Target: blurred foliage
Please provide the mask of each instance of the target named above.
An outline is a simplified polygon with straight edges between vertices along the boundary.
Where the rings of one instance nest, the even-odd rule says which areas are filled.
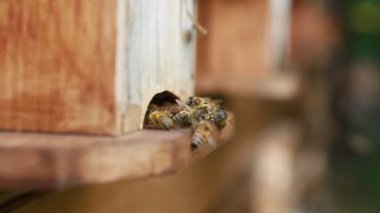
[[[351,0],[349,1],[342,1],[341,5],[344,9],[344,24],[347,31],[346,37],[347,41],[346,45],[347,49],[346,49],[353,57],[377,60],[380,59],[380,38],[379,40],[380,32],[380,0]]]
[[[340,62],[345,71],[345,77],[344,88],[337,97],[341,103],[338,109],[342,115],[339,120],[342,131],[340,140],[335,146],[331,154],[332,169],[330,182],[334,197],[339,205],[338,209],[342,212],[380,212],[380,171],[380,105],[379,80],[380,68],[377,61],[380,59],[380,0],[352,0],[350,1],[340,1],[340,7],[343,8],[343,24],[346,31],[343,49],[344,60]],[[358,77],[363,76],[368,79],[369,83],[360,83]],[[375,82],[376,86],[370,86],[371,82]],[[365,67],[368,63],[372,65],[369,67]]]

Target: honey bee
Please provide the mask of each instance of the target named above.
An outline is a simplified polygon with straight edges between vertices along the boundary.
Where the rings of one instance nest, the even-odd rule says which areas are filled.
[[[209,109],[215,104],[208,98],[194,97],[190,97],[188,101],[186,103],[189,107],[193,108],[197,112],[197,116],[201,118],[199,119],[210,119],[209,113],[210,115]]]
[[[173,120],[170,112],[166,110],[161,111],[159,110],[154,110],[149,113],[149,121],[154,128],[163,129],[167,130],[175,128],[175,124]]]
[[[219,107],[214,107],[211,109],[212,115],[212,119],[215,125],[218,129],[222,129],[223,128],[227,125],[228,119],[228,113],[227,115],[226,111]]]
[[[177,103],[181,110],[173,116],[173,120],[175,121],[178,126],[187,128],[188,127],[194,127],[197,123],[197,110],[187,105],[187,103],[180,100],[176,100]]]
[[[196,116],[199,121],[204,120],[211,120],[212,122],[212,114],[210,110],[209,106],[205,106],[201,108],[198,108],[195,116]]]
[[[212,145],[214,145],[213,141],[212,143],[212,138],[213,126],[211,122],[206,120],[199,122],[197,126],[195,127],[194,132],[192,138],[191,145],[193,149],[198,148],[203,145],[207,143],[209,143]]]
[[[212,135],[216,129],[221,129],[225,127],[228,121],[228,114],[221,107],[219,103],[208,98],[198,97],[191,97],[186,101],[176,100],[177,104],[165,105],[159,105],[151,104],[148,108],[145,119],[144,124],[146,128],[162,129],[166,130],[180,128],[191,128],[193,131],[191,142],[192,149],[197,148],[207,143],[211,145],[216,146],[213,142]]]
[[[189,127],[191,123],[193,127],[197,125],[200,121],[207,120],[211,121],[219,130],[226,126],[228,120],[228,116],[226,112],[220,107],[219,103],[208,98],[194,97],[190,97],[187,102],[185,102],[178,100],[176,101],[178,105],[183,109],[173,117],[178,126]]]
[[[191,112],[182,110],[184,111],[177,112],[173,117],[173,119],[176,124],[177,125],[183,128],[185,128],[192,127],[195,122]]]
[[[211,99],[210,98],[196,97],[192,96],[191,98],[190,96],[186,103],[188,106],[199,109],[202,108],[206,108],[210,105],[208,104],[211,103]]]

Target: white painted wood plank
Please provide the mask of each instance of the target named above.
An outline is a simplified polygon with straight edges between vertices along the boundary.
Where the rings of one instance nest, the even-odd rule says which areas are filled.
[[[152,97],[158,93],[167,90],[182,98],[185,98],[193,94],[194,88],[194,83],[193,79],[195,66],[195,30],[191,41],[186,40],[184,36],[184,30],[189,29],[189,20],[184,20],[186,11],[182,1],[164,0],[160,1],[152,0],[141,1],[135,0],[131,0],[126,3],[126,10],[124,15],[119,15],[121,21],[126,20],[126,25],[127,31],[126,35],[118,34],[126,37],[127,49],[125,57],[127,62],[126,64],[126,77],[122,77],[126,82],[126,87],[121,87],[124,92],[119,92],[119,95],[126,95],[120,100],[126,100],[127,107],[123,127],[126,132],[141,128],[144,114],[147,107]],[[135,122],[130,122],[137,118],[140,122],[138,127]],[[187,4],[193,10],[194,4]],[[124,9],[118,12],[124,13]],[[124,54],[121,50],[118,54]],[[125,72],[121,67],[121,73]],[[123,63],[119,63],[123,67]]]

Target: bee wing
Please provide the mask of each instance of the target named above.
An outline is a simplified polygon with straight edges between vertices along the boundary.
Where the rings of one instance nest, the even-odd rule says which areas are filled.
[[[214,139],[211,137],[209,137],[208,142],[213,148],[217,148],[218,146]]]
[[[212,99],[208,97],[201,97],[201,99],[205,102],[212,102]]]
[[[213,102],[213,103],[218,105],[222,104],[223,100],[219,99],[215,99],[211,101]]]
[[[186,104],[187,103],[178,99],[176,99],[176,103],[181,107],[186,110],[191,110],[191,107],[190,107]]]
[[[190,119],[191,124],[194,129],[198,127],[197,126],[199,125],[199,123],[195,117],[193,116],[191,116]]]

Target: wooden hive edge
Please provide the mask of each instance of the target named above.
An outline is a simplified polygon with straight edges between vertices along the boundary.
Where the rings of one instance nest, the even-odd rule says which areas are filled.
[[[123,136],[116,137],[100,136],[91,136],[60,134],[30,133],[0,132],[0,189],[36,189],[61,188],[71,186],[102,183],[106,183],[119,180],[132,180],[173,173],[184,168],[196,160],[204,157],[217,148],[210,145],[206,145],[200,149],[192,151],[190,144],[191,130],[156,131],[152,130],[142,130]],[[234,128],[230,125],[213,136],[219,146],[231,137]]]

